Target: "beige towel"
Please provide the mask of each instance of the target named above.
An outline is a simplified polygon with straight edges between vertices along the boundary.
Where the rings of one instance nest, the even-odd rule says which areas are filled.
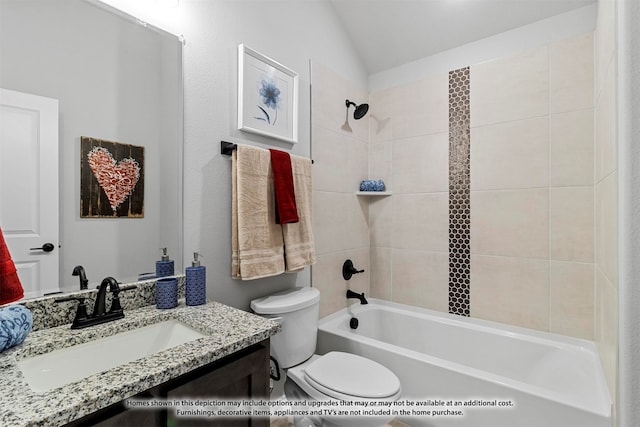
[[[275,202],[270,154],[268,150],[244,145],[239,145],[232,155],[232,277],[247,280],[271,276],[283,273],[285,269],[283,250],[283,235],[281,225],[275,223]]]
[[[300,270],[306,266],[311,265],[316,263],[316,259],[313,234],[312,229],[312,181],[311,160],[303,157],[291,155],[291,159],[297,209],[299,218],[299,222],[282,225],[284,240],[284,250],[287,272],[292,272]]]

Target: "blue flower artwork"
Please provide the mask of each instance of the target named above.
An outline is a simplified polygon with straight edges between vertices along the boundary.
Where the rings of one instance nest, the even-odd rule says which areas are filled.
[[[244,131],[285,141],[296,144],[298,137],[298,74],[273,60],[241,44],[238,53],[238,129]]]
[[[254,116],[255,119],[264,121],[270,125],[275,126],[277,119],[277,112],[280,106],[280,97],[281,91],[273,80],[261,79],[261,85],[258,91],[264,106],[269,109],[273,110],[273,118],[269,113],[262,105],[256,105],[262,114],[259,116]]]

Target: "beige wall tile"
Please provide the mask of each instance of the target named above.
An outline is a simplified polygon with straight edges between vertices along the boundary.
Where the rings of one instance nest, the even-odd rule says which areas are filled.
[[[549,70],[550,114],[590,108],[594,105],[593,63],[594,59],[593,33],[588,33],[550,44],[549,49]]]
[[[471,66],[471,123],[472,127],[542,116],[548,114],[548,48],[544,46],[539,48],[531,49],[521,54],[479,64]]]
[[[369,215],[369,201],[363,197],[359,197],[351,193],[349,199],[345,213],[347,217],[348,237],[350,241],[349,249],[355,248],[370,247]]]
[[[346,307],[346,301],[344,297],[347,289],[346,283],[343,279],[340,271],[338,271],[339,261],[334,252],[329,254],[321,255],[317,256],[317,263],[312,267],[313,273],[312,285],[320,291],[320,318]]]
[[[312,105],[313,114],[312,119],[314,126],[319,126],[334,131],[339,132],[345,121],[347,112],[346,110],[345,101],[348,91],[348,83],[343,77],[318,62],[313,62],[312,69],[313,88]]]
[[[549,231],[550,237],[550,259],[555,260],[594,262],[594,191],[592,186],[585,187],[559,187],[550,189],[550,204],[549,209],[550,227]]]
[[[321,295],[320,302],[320,317],[326,316],[339,310],[346,307],[351,301],[347,302],[346,295],[347,288],[359,293],[364,292],[367,296],[369,293],[369,251],[367,247],[362,249],[340,252],[336,252],[319,256],[317,262],[313,267],[313,276],[312,285],[318,289]],[[346,259],[351,259],[358,269],[365,269],[364,273],[354,275],[351,280],[347,281],[342,277],[342,265]]]
[[[367,144],[369,143],[369,126],[370,116],[369,112],[362,118],[358,120],[354,119],[353,115],[356,108],[352,106],[348,108],[349,120],[348,122],[352,130],[352,137]],[[341,104],[346,109],[345,101],[348,99],[358,105],[366,103],[369,104],[369,95],[366,89],[358,86],[351,82],[347,82],[347,91],[344,95],[344,99]]]
[[[431,251],[448,252],[448,193],[431,193],[429,194],[393,194],[392,222],[393,244],[394,248],[424,250]]]
[[[549,330],[549,272],[548,261],[518,258],[471,255],[471,316],[545,331]]]
[[[414,193],[448,191],[449,170],[448,172],[449,142],[447,132],[404,139],[395,140],[392,147],[393,157],[393,193]]]
[[[584,110],[550,116],[549,137],[550,142],[549,153],[549,182],[550,186],[594,185],[594,109]]]
[[[596,275],[595,286],[595,308],[596,312],[595,321],[595,338],[607,383],[610,392],[614,397],[617,386],[617,377],[618,329],[618,295],[616,287],[609,281],[600,269],[597,266],[595,270]]]
[[[595,70],[594,74],[596,99],[597,98],[603,84],[607,70],[612,60],[616,50],[616,30],[617,32],[616,19],[616,0],[599,0],[596,27],[594,36],[595,54]]]
[[[392,301],[392,248],[373,247],[373,245],[370,250],[370,293],[371,297]]]
[[[372,197],[367,199],[369,203],[369,217],[370,245],[373,247],[392,247],[393,197]]]
[[[596,185],[596,263],[598,267],[613,286],[617,288],[618,278],[617,262],[618,256],[618,251],[617,246],[618,242],[617,235],[618,231],[617,216],[617,173],[612,173],[601,182]]]
[[[313,223],[316,254],[325,254],[358,248],[369,245],[368,222],[368,216],[366,202],[357,199],[356,194],[313,191],[314,204]]]
[[[393,169],[393,158],[392,153],[394,142],[390,141],[371,143],[369,149],[369,174],[368,178],[373,179],[381,179],[383,180],[388,191],[394,191],[394,186],[392,177]]]
[[[478,127],[471,129],[471,189],[476,190],[528,188],[544,187],[548,185],[549,156],[548,125],[547,117],[538,118]]]
[[[448,308],[448,253],[405,250],[394,249],[392,271],[393,286],[392,291],[393,301],[406,304],[447,312]]]
[[[320,191],[329,191],[336,192],[345,191],[345,183],[349,182],[353,183],[350,170],[344,148],[349,146],[352,140],[347,136],[339,132],[334,131],[318,126],[314,126],[313,131],[313,151],[312,156],[314,160],[314,164],[312,169],[313,177],[313,189]]]
[[[392,88],[370,94],[370,108],[369,112],[370,118],[369,125],[370,143],[374,144],[380,142],[393,140],[393,127],[394,95],[395,89]]]
[[[548,189],[532,189],[529,190],[471,191],[471,250],[473,254],[498,255],[548,259]]]
[[[359,186],[361,181],[369,178],[369,148],[368,144],[352,138],[347,145],[342,147],[342,153],[346,155],[346,161],[333,166],[335,170],[338,166],[346,169],[347,179],[342,185],[342,191],[355,192],[359,190]]]
[[[594,329],[594,265],[590,263],[575,263],[550,261],[550,332],[562,334],[592,340]]]
[[[612,64],[603,83],[603,88],[599,97],[596,101],[595,130],[595,169],[596,183],[615,170],[616,166],[617,146],[617,137],[616,128],[617,124],[616,105],[616,65]]]
[[[394,107],[392,124],[393,128],[393,138],[398,139],[448,131],[448,73],[440,73],[417,82],[398,87],[394,92]]]

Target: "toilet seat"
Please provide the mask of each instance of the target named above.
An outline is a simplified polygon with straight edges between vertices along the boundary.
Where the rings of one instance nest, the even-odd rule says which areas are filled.
[[[387,368],[380,364],[369,359],[353,354],[341,352],[331,352],[317,358],[307,365],[304,370],[304,378],[309,385],[326,396],[342,400],[353,399],[365,399],[394,400],[398,398],[400,393],[400,382],[396,375]]]

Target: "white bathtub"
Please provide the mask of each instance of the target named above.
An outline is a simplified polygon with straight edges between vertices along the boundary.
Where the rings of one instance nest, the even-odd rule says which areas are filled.
[[[612,427],[611,402],[595,346],[592,342],[476,319],[457,316],[369,298],[369,305],[356,304],[320,320],[318,335],[318,353],[323,354],[334,349],[362,355],[385,365],[400,378],[404,398],[414,402],[432,400],[470,402],[471,406],[462,407],[463,416],[397,416],[411,426],[528,427]],[[515,407],[474,406],[481,401],[490,403],[512,401]],[[360,323],[357,329],[350,329],[351,317],[356,317]],[[431,406],[419,410],[438,410],[443,408]]]

